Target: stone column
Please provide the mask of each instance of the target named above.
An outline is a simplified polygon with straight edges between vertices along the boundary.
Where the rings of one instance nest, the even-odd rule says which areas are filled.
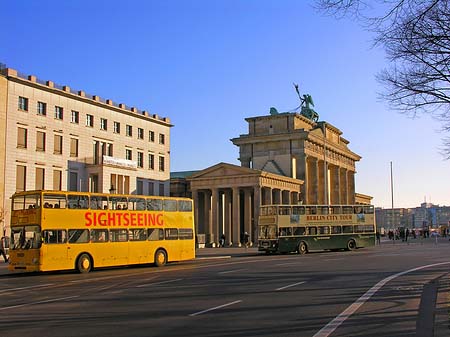
[[[233,245],[238,246],[240,246],[240,238],[241,234],[240,223],[240,197],[239,188],[237,187],[233,187],[232,189],[233,193],[232,204],[232,227]]]
[[[308,198],[309,194],[308,195],[309,187],[308,185],[309,175],[308,160],[309,156],[305,155],[301,156],[297,156],[297,178],[303,180],[304,182],[301,187],[301,193],[303,194],[304,198],[304,203],[307,203]]]
[[[211,209],[211,191],[209,190],[205,190],[204,193],[204,217],[205,239],[205,244],[209,245],[213,242],[212,233]]]
[[[323,160],[319,160],[317,161],[318,169],[317,190],[317,203],[320,204],[326,204],[325,199],[325,192],[326,194],[325,187],[325,180],[327,179],[326,174],[324,167],[324,162]]]
[[[211,222],[211,226],[212,230],[211,237],[211,242],[215,243],[215,246],[217,246],[218,241],[219,225],[220,221],[219,216],[219,209],[220,205],[219,192],[217,188],[212,188],[212,195]]]
[[[330,176],[331,200],[330,204],[340,204],[340,171],[339,167],[335,166],[330,166]]]
[[[355,175],[353,171],[349,171],[348,174],[348,200],[349,204],[355,204]]]
[[[259,239],[258,238],[258,227],[260,210],[261,202],[261,187],[257,186],[254,186],[254,193],[253,209],[254,207],[253,214],[253,224],[255,228],[256,235],[255,236],[255,240]]]
[[[343,204],[348,204],[349,202],[347,198],[348,198],[348,194],[347,189],[348,189],[347,180],[347,171],[345,168],[341,168],[340,171],[340,203]]]
[[[224,208],[225,212],[224,217],[225,223],[225,227],[226,245],[231,245],[233,244],[232,231],[232,194],[230,189],[226,189],[224,192],[225,198],[225,203]]]
[[[308,168],[309,174],[308,179],[306,180],[308,184],[308,198],[306,203],[309,204],[317,204],[318,202],[318,183],[319,185],[318,176],[319,175],[318,168],[318,159],[313,157],[309,157],[308,163],[309,169]]]
[[[254,242],[253,241],[253,234],[254,236],[252,225],[252,220],[253,214],[251,204],[252,206],[252,194],[251,190],[245,188],[244,193],[244,230],[249,233],[250,237],[250,241]]]

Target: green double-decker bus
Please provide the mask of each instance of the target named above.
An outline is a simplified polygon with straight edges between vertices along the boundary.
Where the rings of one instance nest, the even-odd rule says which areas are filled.
[[[325,250],[338,250],[342,249],[353,250],[374,245],[376,238],[376,229],[374,209],[373,205],[261,205],[258,227],[258,249],[267,253],[285,253],[296,252],[300,254],[305,254],[310,251]]]

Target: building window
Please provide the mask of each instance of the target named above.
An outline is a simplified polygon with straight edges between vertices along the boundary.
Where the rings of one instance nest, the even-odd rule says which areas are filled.
[[[140,128],[138,128],[138,136],[137,134],[138,139],[144,139],[144,129]]]
[[[38,100],[37,105],[37,114],[39,115],[46,116],[47,108],[47,104],[43,102],[39,102]]]
[[[132,137],[132,126],[130,125],[126,125],[126,136]]]
[[[163,172],[164,170],[165,172],[165,161],[163,156],[159,156],[159,171]]]
[[[79,124],[79,112],[74,110],[72,110],[71,113],[71,123]]]
[[[53,190],[56,190],[61,191],[62,189],[62,171],[60,170],[54,170],[53,173]]]
[[[154,131],[149,131],[149,140],[150,142],[154,142],[155,140],[155,135]]]
[[[164,184],[160,183],[159,186],[159,196],[163,196],[165,195],[165,191]]]
[[[152,182],[148,182],[148,195],[154,195],[154,183]]]
[[[69,172],[69,191],[77,191],[78,183],[78,176],[77,172]]]
[[[100,121],[100,128],[101,130],[105,130],[106,132],[107,128],[107,119],[101,118]]]
[[[118,122],[114,122],[114,133],[119,134],[120,134],[120,123]]]
[[[79,140],[75,138],[71,138],[70,145],[70,157],[78,157],[78,144]]]
[[[139,168],[143,168],[144,166],[144,162],[143,164],[144,158],[144,156],[143,152],[137,152],[137,165]]]
[[[28,98],[27,98],[20,96],[19,95],[18,104],[18,109],[24,111],[28,111]]]
[[[62,154],[62,149],[63,137],[60,135],[54,135],[54,154]]]
[[[86,126],[91,127],[95,126],[94,125],[94,116],[89,114],[87,114],[86,117]]]
[[[19,127],[18,130],[17,143],[17,147],[20,148],[27,148],[27,129]]]
[[[148,159],[148,168],[152,170],[154,170],[154,154],[150,154],[149,152]]]
[[[160,144],[164,145],[165,143],[165,135],[163,134],[159,134],[159,144]]]
[[[16,168],[16,192],[26,191],[26,166],[18,165]]]
[[[56,119],[63,120],[63,108],[59,106],[55,106],[55,114],[54,118]]]
[[[45,179],[45,169],[43,168],[36,168],[35,185],[35,189],[38,190],[42,190],[46,187],[44,185]]]
[[[36,136],[36,151],[45,152],[46,142],[46,134],[45,132],[37,131]]]
[[[143,191],[144,181],[140,179],[137,179],[136,190],[137,190],[137,194],[139,195],[143,195],[144,193]]]
[[[125,159],[130,160],[132,160],[132,150],[130,149],[126,149]]]

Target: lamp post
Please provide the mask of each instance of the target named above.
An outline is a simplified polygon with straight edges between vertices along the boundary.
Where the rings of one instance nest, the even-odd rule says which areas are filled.
[[[395,243],[396,231],[394,221],[395,217],[394,216],[394,206],[393,187],[393,169],[392,160],[390,163],[390,175],[391,193],[391,213],[393,228],[393,243]]]

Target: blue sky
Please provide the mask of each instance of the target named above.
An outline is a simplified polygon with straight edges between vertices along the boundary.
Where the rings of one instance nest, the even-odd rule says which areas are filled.
[[[381,90],[374,77],[386,65],[383,50],[372,48],[372,36],[351,20],[326,17],[315,11],[312,0],[160,0],[98,1],[4,0],[2,6],[1,32],[0,62],[23,73],[64,85],[170,118],[175,127],[171,131],[171,171],[202,169],[220,162],[238,163],[238,149],[229,140],[247,132],[246,117],[266,115],[272,106],[281,111],[289,111],[299,104],[292,82],[299,83],[301,92],[311,94],[320,118],[339,128],[350,143],[349,148],[363,157],[357,165],[356,192],[371,195],[376,206],[391,207],[390,162],[393,161],[394,207],[416,207],[425,200],[442,205],[450,205],[449,161],[445,161],[439,151],[445,134],[439,132],[440,124],[426,116],[412,120],[391,110],[376,97]]]

